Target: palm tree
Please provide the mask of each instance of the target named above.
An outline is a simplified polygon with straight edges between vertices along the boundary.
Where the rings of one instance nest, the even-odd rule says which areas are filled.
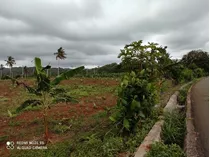
[[[3,68],[4,70],[4,65],[2,63],[0,66],[1,73],[1,77],[0,78],[2,78]]]
[[[59,74],[59,59],[63,60],[64,59],[67,57],[65,56],[66,54],[63,48],[61,46],[57,51],[57,52],[53,54],[56,55],[56,60],[58,60],[58,76]]]
[[[8,59],[4,61],[8,62],[5,64],[10,67],[10,77],[14,77],[12,75],[12,68],[15,63],[16,65],[15,60],[12,56],[8,56]]]

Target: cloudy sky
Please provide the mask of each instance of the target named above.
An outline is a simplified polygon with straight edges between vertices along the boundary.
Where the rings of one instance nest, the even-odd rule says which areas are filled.
[[[35,57],[41,57],[45,65],[49,63],[53,66],[57,66],[57,62],[53,54],[61,45],[65,50],[67,54],[67,59],[60,62],[62,67],[73,67],[83,65],[88,67],[97,66],[120,61],[117,57],[124,45],[137,40],[142,40],[145,42],[156,42],[163,46],[168,46],[168,51],[173,58],[181,58],[182,55],[194,49],[202,49],[209,52],[209,4],[208,0],[32,0],[0,0],[0,64],[5,64],[5,59],[10,55],[14,57],[16,61],[16,66],[21,66],[23,65],[32,66],[31,60]]]

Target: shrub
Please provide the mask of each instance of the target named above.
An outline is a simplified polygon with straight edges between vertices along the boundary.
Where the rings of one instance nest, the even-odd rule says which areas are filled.
[[[204,76],[204,72],[203,69],[199,68],[196,68],[194,71],[195,78],[196,77],[198,78]]]
[[[180,146],[181,147],[183,147],[184,140],[186,128],[185,125],[185,114],[181,113],[177,111],[174,111],[170,113],[169,112],[165,113],[164,118],[164,123],[162,128],[161,137],[161,138],[165,144],[176,144]]]
[[[118,98],[116,110],[118,110],[109,118],[118,126],[120,126],[120,130],[124,132],[134,132],[137,125],[140,120],[144,119],[150,115],[152,111],[152,107],[155,105],[157,98],[157,91],[154,84],[145,79],[138,76],[137,78],[136,73],[132,72],[124,77],[120,85],[120,87],[118,91]],[[140,75],[144,75],[144,71],[142,71]]]
[[[186,156],[182,150],[178,145],[174,144],[170,145],[166,145],[162,143],[158,142],[157,142],[153,144],[152,143],[151,150],[147,153],[146,157],[186,157]]]
[[[193,80],[194,76],[193,78],[193,71],[190,69],[186,68],[182,70],[184,71],[181,72],[181,79],[185,81],[183,82],[187,82]]]
[[[184,89],[179,90],[179,94],[177,99],[179,104],[181,105],[185,105],[186,100],[187,96],[188,88],[184,88]]]

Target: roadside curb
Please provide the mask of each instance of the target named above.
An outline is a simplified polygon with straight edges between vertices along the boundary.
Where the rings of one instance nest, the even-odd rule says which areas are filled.
[[[198,144],[197,146],[198,140],[198,136],[195,130],[193,119],[192,108],[191,95],[191,91],[193,87],[196,83],[194,83],[190,88],[188,91],[187,96],[187,100],[186,109],[187,107],[186,114],[186,132],[187,132],[185,137],[184,146],[184,150],[187,156],[188,157],[203,157],[204,155],[202,151],[199,151],[203,149],[202,148],[198,148]]]

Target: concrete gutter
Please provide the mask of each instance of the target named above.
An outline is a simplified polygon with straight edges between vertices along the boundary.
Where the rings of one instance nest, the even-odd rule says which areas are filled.
[[[165,121],[161,120],[157,122],[156,122],[154,126],[152,128],[148,134],[145,138],[141,145],[140,146],[135,154],[135,157],[145,157],[146,155],[146,154],[150,148],[150,145],[154,142],[159,142],[161,139],[160,135],[161,131],[161,128],[164,122]]]
[[[161,128],[164,122],[165,121],[161,120],[155,123],[155,124],[139,147],[136,153],[135,152],[135,157],[145,157],[147,152],[149,151],[150,147],[151,144],[155,142],[160,142],[161,140],[160,136],[161,132]],[[177,108],[180,109],[180,107],[177,102],[177,98],[179,93],[177,90],[170,98],[168,102],[163,111],[166,112],[170,112]],[[189,82],[181,87],[180,89],[182,89],[188,85],[192,82]]]

